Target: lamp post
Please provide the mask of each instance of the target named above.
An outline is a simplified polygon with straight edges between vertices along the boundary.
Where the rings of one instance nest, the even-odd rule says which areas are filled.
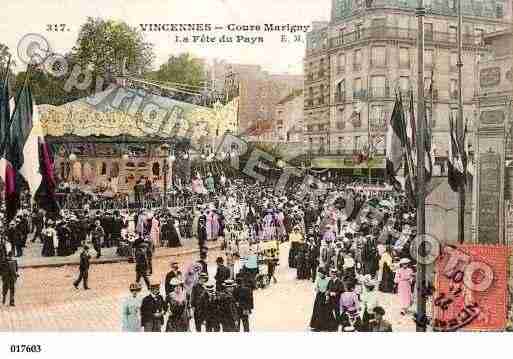
[[[169,152],[170,148],[169,144],[165,143],[160,147],[165,154],[163,169],[164,174],[163,185],[163,191],[162,206],[163,208],[167,208],[167,187],[168,167],[169,167],[168,160]]]

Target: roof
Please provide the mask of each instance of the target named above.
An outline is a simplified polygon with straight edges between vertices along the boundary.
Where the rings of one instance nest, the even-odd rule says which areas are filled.
[[[167,138],[173,136],[194,138],[214,133],[218,130],[221,134],[228,130],[234,130],[231,126],[236,123],[238,98],[225,105],[218,103],[212,108],[199,106],[152,94],[144,91],[123,87],[114,87],[95,94],[57,107],[48,105],[42,105],[38,106],[41,118],[41,124],[47,136],[76,136],[80,137],[97,136],[107,136],[112,137],[124,135],[138,137],[154,137]]]

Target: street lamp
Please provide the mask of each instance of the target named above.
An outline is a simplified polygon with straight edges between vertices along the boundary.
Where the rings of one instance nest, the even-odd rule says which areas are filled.
[[[161,149],[164,153],[165,154],[163,170],[164,171],[163,190],[162,206],[163,208],[167,208],[167,182],[169,163],[168,165],[168,160],[170,148],[169,144],[165,143],[161,146]]]

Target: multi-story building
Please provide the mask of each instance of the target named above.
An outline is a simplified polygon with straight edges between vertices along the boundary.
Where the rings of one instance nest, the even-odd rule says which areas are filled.
[[[273,128],[274,138],[276,142],[297,142],[302,141],[303,127],[303,115],[304,99],[302,90],[295,90],[277,103],[275,114],[273,121]]]
[[[303,88],[303,75],[279,74],[272,74],[264,70],[258,65],[233,64],[223,61],[215,61],[209,70],[211,81],[214,84],[217,91],[221,91],[230,92],[233,88],[238,87],[239,95],[239,132],[244,133],[258,127],[262,127],[257,124],[261,121],[265,122],[273,120],[277,103],[294,90]]]
[[[409,90],[416,100],[417,76],[417,19],[414,15],[418,0],[332,0],[331,22],[315,24],[313,30],[308,34],[304,67],[304,118],[305,126],[304,143],[315,153],[352,153],[366,148],[370,141],[379,150],[384,151],[386,129],[393,107],[395,93],[402,94],[407,110]],[[448,121],[451,114],[456,118],[458,101],[457,39],[457,0],[424,0],[428,14],[425,18],[425,69],[423,82],[426,89],[428,118],[430,118],[436,155],[440,160],[446,157]],[[464,116],[471,124],[478,112],[473,102],[478,88],[478,65],[481,58],[487,51],[483,38],[484,34],[506,28],[511,18],[511,1],[497,0],[461,0],[463,17],[462,37],[463,45],[463,90]]]

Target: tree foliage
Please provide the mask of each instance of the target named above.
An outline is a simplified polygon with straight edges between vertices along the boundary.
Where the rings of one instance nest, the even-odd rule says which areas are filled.
[[[205,76],[205,71],[203,63],[198,59],[187,53],[183,53],[177,56],[170,55],[166,63],[162,64],[158,70],[148,74],[147,78],[154,81],[178,83],[193,86],[201,87],[206,79]]]
[[[81,28],[73,52],[78,64],[91,70],[95,78],[99,76],[107,79],[120,72],[124,65],[126,71],[131,74],[138,74],[143,75],[150,71],[155,57],[153,51],[153,45],[145,41],[144,35],[141,31],[122,22],[89,17],[86,22]]]

